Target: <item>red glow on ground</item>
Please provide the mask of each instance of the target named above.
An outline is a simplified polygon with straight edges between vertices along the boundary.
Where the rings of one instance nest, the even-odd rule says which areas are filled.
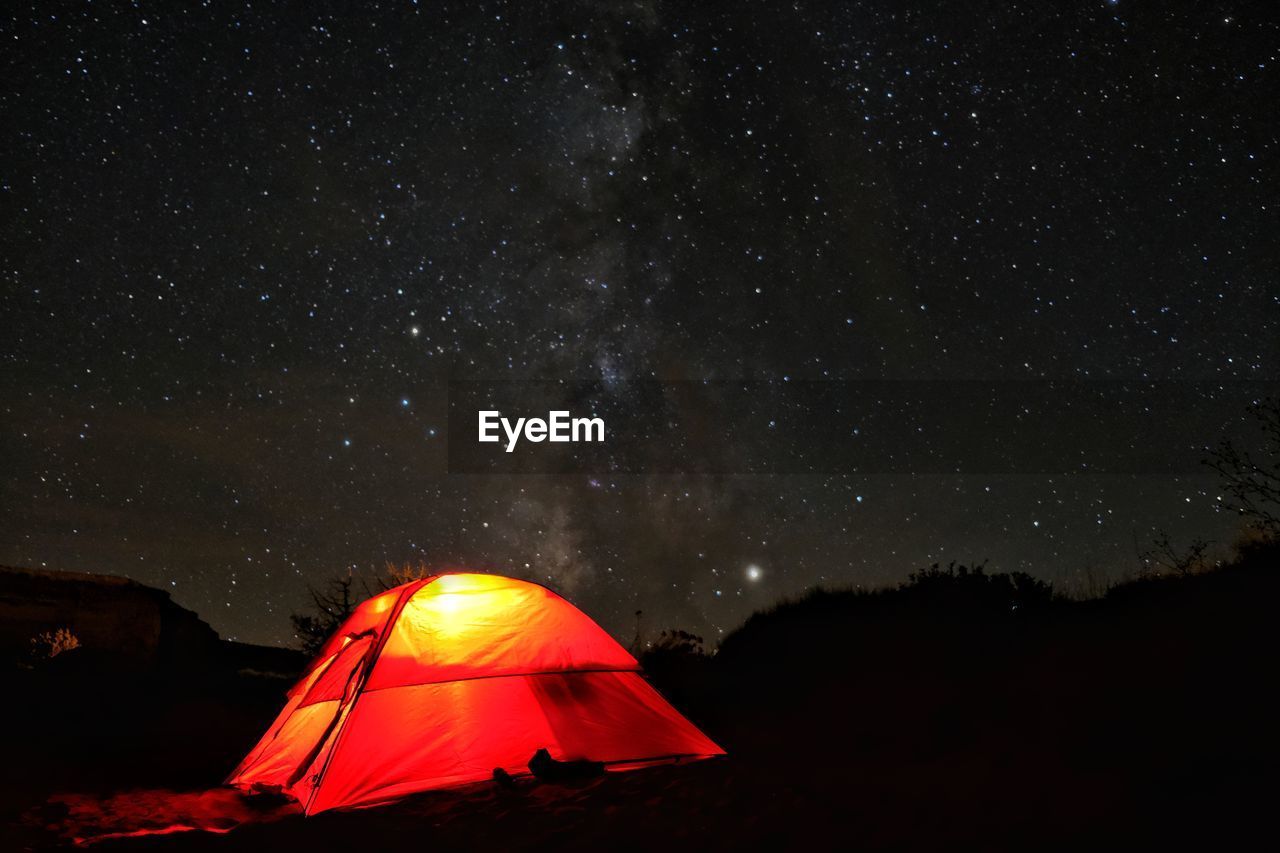
[[[301,812],[296,803],[247,798],[235,789],[219,788],[204,791],[180,792],[158,789],[129,791],[111,795],[61,794],[50,799],[49,809],[63,814],[48,823],[47,828],[66,841],[81,845],[119,838],[170,834],[193,831],[225,833],[245,824],[276,820]]]

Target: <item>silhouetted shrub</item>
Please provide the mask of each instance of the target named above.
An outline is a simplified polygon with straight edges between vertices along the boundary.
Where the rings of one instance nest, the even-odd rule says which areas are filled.
[[[48,661],[63,653],[79,648],[81,644],[77,636],[67,628],[60,627],[50,631],[44,631],[31,638],[29,646],[29,651],[31,659],[36,662]]]
[[[309,657],[316,655],[328,639],[352,613],[359,600],[352,593],[353,577],[349,575],[330,580],[324,589],[308,588],[313,602],[313,612],[306,614],[295,613],[290,616],[299,648]]]
[[[1212,568],[1214,564],[1205,554],[1212,542],[1199,538],[1192,539],[1186,549],[1180,550],[1173,545],[1169,534],[1162,530],[1149,549],[1139,554],[1143,575],[1156,574],[1171,574],[1183,576],[1202,572]]]
[[[982,609],[1017,610],[1024,607],[1046,605],[1054,599],[1052,585],[1022,572],[987,574],[984,563],[971,567],[953,561],[945,569],[936,563],[927,569],[909,574],[909,580],[899,586],[898,591],[902,596],[912,601],[962,610]]]
[[[643,651],[642,662],[646,665],[659,663],[664,660],[681,660],[689,658],[700,658],[706,656],[703,638],[682,630],[664,630],[656,641]]]
[[[673,700],[681,704],[706,676],[711,659],[704,646],[703,638],[683,630],[668,630],[662,632],[658,639],[644,649],[640,656],[640,661],[647,677]]]

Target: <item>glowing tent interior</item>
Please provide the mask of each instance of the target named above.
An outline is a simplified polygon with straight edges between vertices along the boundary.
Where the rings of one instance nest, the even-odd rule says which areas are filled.
[[[540,585],[493,575],[457,572],[410,582],[363,601],[329,641],[288,695],[288,701],[272,725],[226,781],[243,790],[277,789],[300,801],[307,815],[338,807],[366,805],[425,790],[449,787],[491,778],[495,767],[520,776],[537,748],[546,748],[556,760],[601,760],[611,770],[723,754],[722,750],[673,708],[640,675],[638,662],[598,625],[558,595]]]

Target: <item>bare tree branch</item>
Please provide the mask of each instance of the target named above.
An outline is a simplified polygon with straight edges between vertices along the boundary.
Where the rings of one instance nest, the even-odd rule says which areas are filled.
[[[1168,573],[1184,576],[1203,571],[1210,566],[1205,554],[1212,542],[1198,538],[1194,539],[1186,549],[1180,552],[1171,543],[1169,533],[1162,531],[1153,543],[1152,547],[1139,553],[1139,558],[1143,566],[1144,573],[1150,573],[1153,569],[1160,574]]]
[[[1249,411],[1260,427],[1261,437],[1260,447],[1256,454],[1229,441],[1224,439],[1203,463],[1221,476],[1226,507],[1242,516],[1251,526],[1270,537],[1280,534],[1280,400],[1268,399],[1254,404]]]

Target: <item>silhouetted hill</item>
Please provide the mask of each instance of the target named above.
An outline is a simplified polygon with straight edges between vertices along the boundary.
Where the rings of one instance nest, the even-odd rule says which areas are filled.
[[[653,679],[724,745],[735,762],[747,762],[791,792],[793,806],[805,802],[814,841],[859,827],[859,840],[896,848],[963,846],[1056,849],[1128,839],[1145,848],[1161,837],[1183,842],[1187,833],[1218,839],[1257,822],[1280,749],[1271,675],[1278,654],[1275,609],[1280,597],[1280,558],[1268,547],[1209,574],[1145,579],[1119,585],[1098,601],[1065,601],[1032,579],[956,567],[927,570],[898,588],[878,591],[819,590],[756,615],[725,639],[716,655],[681,661],[660,654],[645,661]]]
[[[196,614],[174,603],[168,592],[120,576],[0,566],[0,665],[38,668],[67,675],[79,670],[89,673],[163,673],[175,677],[205,677],[210,673],[244,670],[293,678],[307,661],[295,650],[221,640],[215,631]],[[59,632],[73,644],[65,650],[33,649],[33,642]]]
[[[32,639],[46,632],[69,631],[85,651],[103,664],[123,668],[145,669],[174,666],[180,660],[184,666],[194,659],[210,658],[218,654],[218,635],[194,613],[173,603],[168,593],[125,578],[110,575],[0,567],[0,659],[11,662],[19,661],[29,653]]]
[[[147,847],[206,850],[392,847],[409,840],[439,849],[761,849],[1025,850],[1242,848],[1272,814],[1273,769],[1280,760],[1272,670],[1278,653],[1274,611],[1280,586],[1277,550],[1264,547],[1211,574],[1130,581],[1094,601],[1065,601],[1029,577],[954,566],[925,570],[898,588],[871,592],[818,590],[754,616],[710,655],[693,636],[673,631],[645,656],[646,670],[657,685],[730,753],[724,760],[607,776],[579,788],[523,783],[511,791],[488,787],[421,795],[387,807],[301,819],[285,809],[228,801],[233,795],[116,794],[109,809],[84,800],[46,806],[27,819],[24,838],[49,840],[41,825],[66,826],[66,808],[111,822],[111,809],[147,808],[151,819],[192,808],[241,826],[225,835],[199,833],[146,838]],[[197,689],[157,677],[112,687],[111,700],[84,714],[85,682],[45,672],[18,686],[30,716],[19,728],[29,736],[17,760],[38,759],[9,795],[29,807],[56,791],[121,792],[133,787],[197,789],[216,785],[277,711],[286,682],[256,675],[246,666]]]
[[[871,591],[816,588],[802,597],[755,614],[723,640],[713,660],[724,673],[773,667],[786,671],[843,670],[865,666],[882,666],[906,653],[934,655],[944,659],[973,655],[985,641],[1061,639],[1073,631],[1089,634],[1094,631],[1119,632],[1114,640],[1140,642],[1150,628],[1175,624],[1181,636],[1207,635],[1239,641],[1242,633],[1267,622],[1280,589],[1280,558],[1275,549],[1262,549],[1239,561],[1203,574],[1152,577],[1128,581],[1111,588],[1102,599],[1079,601],[1054,596],[1049,586],[1024,574],[988,573],[983,567],[934,567],[915,574],[899,587]],[[1196,617],[1182,623],[1190,610]]]

